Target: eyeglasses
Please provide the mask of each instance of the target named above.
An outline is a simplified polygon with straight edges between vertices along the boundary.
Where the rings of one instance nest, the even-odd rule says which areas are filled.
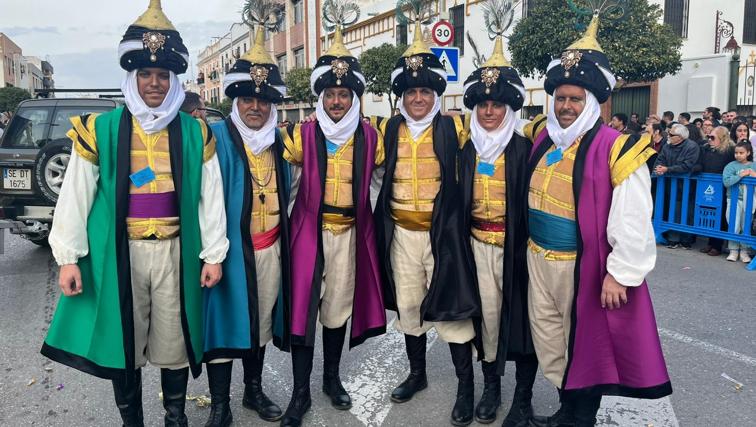
[[[713,135],[709,135],[708,137],[707,135],[707,139],[711,141],[715,140],[716,138],[717,137]]]
[[[671,133],[668,133],[668,136],[671,137],[675,137],[679,136],[679,135]]]

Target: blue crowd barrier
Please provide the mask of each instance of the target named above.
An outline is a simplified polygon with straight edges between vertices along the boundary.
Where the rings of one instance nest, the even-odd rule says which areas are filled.
[[[723,186],[722,175],[703,173],[692,175],[670,175],[654,176],[656,187],[653,223],[657,242],[666,243],[663,233],[669,231],[675,231],[739,242],[756,248],[756,237],[752,232],[754,200],[754,194],[756,190],[756,178],[748,177],[742,178],[740,182],[730,188],[731,192],[730,197],[731,204],[726,231],[722,231],[727,204],[727,188]],[[737,206],[742,184],[745,188],[745,214],[743,230],[739,233],[735,233]],[[756,258],[745,267],[750,271],[756,270]],[[679,205],[680,209],[679,216],[677,211],[679,198],[681,198]],[[690,203],[690,195],[694,196],[694,203]],[[693,209],[692,221],[689,209]]]

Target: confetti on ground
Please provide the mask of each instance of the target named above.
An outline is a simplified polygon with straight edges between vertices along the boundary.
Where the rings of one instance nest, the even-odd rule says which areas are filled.
[[[62,384],[58,384],[56,387],[57,390],[59,391],[63,389],[64,387],[64,385]]]
[[[34,378],[33,378],[28,381],[27,386],[31,386],[36,383],[37,380]]]
[[[683,266],[681,270],[689,270],[692,268],[688,266],[684,267]]]
[[[744,385],[738,381],[731,377],[725,373],[721,373],[721,377],[729,381],[734,384],[734,387],[736,391],[740,391],[742,390]]]
[[[45,367],[44,370],[48,372],[49,372],[53,371],[53,367],[49,366],[47,367]]]
[[[205,395],[192,396],[194,395],[187,395],[186,400],[189,401],[195,401],[196,405],[200,408],[204,408],[209,406],[212,400]]]

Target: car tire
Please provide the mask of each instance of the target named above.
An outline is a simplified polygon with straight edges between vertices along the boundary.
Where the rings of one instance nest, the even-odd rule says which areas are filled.
[[[24,235],[26,236],[22,236],[25,238],[36,245],[40,246],[41,247],[49,247],[48,235],[43,236],[45,237],[40,237],[36,235],[32,236],[33,235]]]
[[[70,159],[71,153],[71,142],[66,140],[59,140],[47,144],[40,149],[34,164],[34,174],[39,193],[44,199],[54,205],[57,201],[65,174],[65,170]]]

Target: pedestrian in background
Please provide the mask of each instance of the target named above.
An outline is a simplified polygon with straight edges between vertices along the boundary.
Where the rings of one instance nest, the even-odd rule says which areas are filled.
[[[730,221],[731,199],[732,187],[736,185],[745,177],[756,177],[756,165],[753,161],[753,148],[748,141],[740,141],[735,147],[734,155],[735,159],[726,166],[723,173],[723,182],[727,190],[727,203],[726,216]],[[746,186],[740,183],[738,197],[736,208],[735,222],[733,232],[737,234],[743,232],[745,224],[745,200]],[[751,257],[748,253],[748,245],[740,243],[736,241],[730,241],[728,245],[730,252],[726,260],[733,262],[737,261],[739,257],[742,262],[747,263],[751,262]],[[752,203],[751,213],[753,213],[756,203]]]
[[[734,122],[730,130],[730,137],[736,144],[742,141],[746,141],[750,142],[750,130],[746,122]]]
[[[674,124],[668,134],[668,143],[663,146],[655,162],[654,171],[657,175],[685,175],[690,174],[697,163],[700,155],[700,149],[698,144],[688,139],[689,135],[687,127],[680,124]],[[680,246],[686,249],[690,249],[693,241],[693,235],[675,231],[669,231],[667,239],[669,243],[667,248],[674,249]],[[681,213],[683,195],[679,194],[675,199],[677,216]],[[693,213],[693,209],[689,205],[687,223],[691,224]],[[688,198],[690,203],[692,198]]]
[[[734,151],[735,143],[729,138],[729,133],[725,127],[718,127],[707,136],[707,144],[701,146],[700,167],[702,173],[722,174],[725,166],[734,160]],[[718,238],[710,237],[707,244],[699,252],[706,253],[711,256],[717,256],[721,254],[723,240]],[[727,231],[725,220],[721,220],[721,231]]]

